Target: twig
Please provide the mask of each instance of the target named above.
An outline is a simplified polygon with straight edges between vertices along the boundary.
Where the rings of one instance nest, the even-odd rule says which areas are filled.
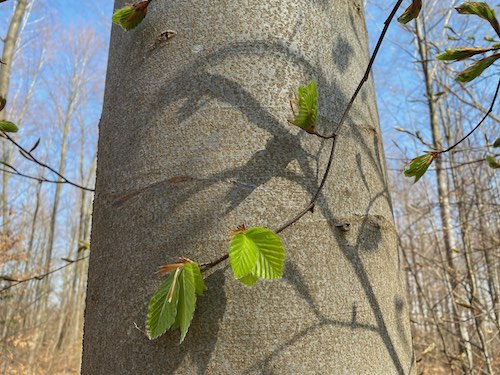
[[[95,190],[78,184],[70,180],[63,175],[59,172],[45,163],[36,158],[31,152],[20,145],[14,139],[10,137],[8,133],[1,132],[2,136],[16,146],[20,151],[22,155],[30,161],[48,170],[58,176],[62,181],[56,182],[52,180],[43,179],[42,183],[43,182],[63,183],[68,184],[83,190],[94,192]],[[18,172],[13,174],[15,174],[23,176],[28,178],[37,179],[37,178],[25,176]]]
[[[51,180],[47,179],[44,177],[37,177],[25,174],[20,172],[16,170],[9,170],[2,168],[0,168],[0,172],[8,173],[17,176],[37,181],[41,183],[47,183],[62,184],[67,182],[60,180]],[[0,164],[4,164],[6,163],[0,162]]]
[[[402,2],[402,0],[398,0],[394,6],[391,12],[385,21],[384,26],[363,76],[349,102],[348,103],[338,124],[332,135],[328,136],[321,136],[321,138],[333,140],[327,165],[321,181],[319,187],[308,205],[298,214],[276,230],[275,233],[280,233],[298,221],[307,213],[313,209],[317,200],[318,199],[328,177],[332,164],[338,137],[341,127],[345,122],[354,102],[365,83],[367,81],[374,62],[378,54],[381,45],[384,39],[390,24],[394,17]],[[228,254],[226,254],[211,262],[201,264],[200,266],[203,271],[211,268],[228,259]]]
[[[215,260],[214,261],[200,264],[200,269],[203,271],[212,268],[222,262],[228,259],[229,255],[227,252],[226,254]]]
[[[433,147],[433,145],[427,142],[422,136],[419,131],[417,131],[414,133],[406,129],[397,127],[397,128],[394,129],[400,132],[405,133],[417,139],[423,144],[428,147],[432,149]]]
[[[384,27],[379,37],[376,45],[366,69],[363,77],[359,83],[355,91],[346,107],[337,127],[329,138],[333,138],[333,141],[327,166],[320,184],[315,194],[306,208],[304,209],[292,219],[275,231],[279,233],[295,223],[307,213],[312,210],[323,188],[329,174],[333,160],[336,145],[340,130],[346,120],[354,102],[362,88],[368,79],[373,65],[390,24],[401,4],[403,0],[398,0],[384,23]]]
[[[490,106],[487,112],[486,113],[477,125],[466,135],[456,143],[452,146],[445,150],[440,150],[442,151],[437,152],[437,154],[442,154],[448,152],[452,150],[464,141],[478,129],[490,114],[493,110],[500,88],[500,78],[499,80],[496,89],[495,93]]]
[[[17,280],[12,284],[8,286],[1,289],[0,288],[0,293],[4,292],[17,285],[33,280],[42,280],[48,276],[65,268],[76,263],[86,259],[90,256],[86,256],[75,260],[71,260],[71,261],[67,259],[64,260],[68,263],[66,264],[43,274],[36,275],[25,279]]]

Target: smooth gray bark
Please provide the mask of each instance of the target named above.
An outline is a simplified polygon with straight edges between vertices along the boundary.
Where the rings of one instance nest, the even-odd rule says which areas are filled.
[[[184,343],[180,346],[178,331],[151,342],[140,329],[144,326],[148,302],[161,280],[154,274],[158,266],[184,255],[201,263],[211,261],[228,251],[228,229],[241,224],[277,228],[307,204],[324,170],[330,143],[292,127],[285,121],[291,115],[288,102],[299,85],[315,79],[319,88],[319,131],[327,135],[338,120],[364,71],[369,58],[363,12],[356,1],[322,1],[288,0],[279,1],[187,2],[154,1],[145,22],[129,33],[113,27],[103,115],[100,124],[97,179],[86,312],[82,374],[406,374],[412,372],[412,350],[408,314],[397,254],[397,236],[393,222],[372,81],[364,88],[339,139],[333,171],[314,211],[282,233],[287,255],[283,280],[259,283],[252,289],[236,281],[225,264],[206,277],[207,291],[198,301],[194,320]],[[160,33],[168,29],[176,30],[177,36],[161,46],[155,42]],[[340,224],[350,224],[347,231],[336,227]],[[125,1],[116,1],[115,7],[122,7]]]

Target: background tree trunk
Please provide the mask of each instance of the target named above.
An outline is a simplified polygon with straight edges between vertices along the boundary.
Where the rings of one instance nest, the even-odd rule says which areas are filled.
[[[100,126],[99,157],[86,314],[82,374],[220,374],[411,373],[413,361],[407,308],[397,256],[397,235],[394,227],[372,82],[364,87],[339,138],[332,173],[314,211],[282,233],[287,256],[283,281],[261,282],[251,289],[236,281],[225,265],[206,276],[207,291],[199,300],[193,323],[184,344],[178,345],[179,333],[170,332],[157,341],[149,341],[139,329],[144,323],[149,299],[160,281],[154,274],[158,266],[185,256],[200,262],[212,260],[228,252],[227,230],[240,224],[277,228],[304,207],[316,190],[327,160],[330,143],[291,127],[285,120],[291,115],[288,102],[299,85],[316,79],[319,89],[319,132],[329,134],[339,119],[369,60],[362,6],[355,1],[266,1],[228,2],[152,2],[147,19],[138,29],[128,33],[113,27],[104,108]],[[178,32],[175,38],[152,49],[160,33],[170,28]],[[122,7],[126,1],[116,1],[115,6]]]
[[[12,65],[14,59],[16,43],[18,39],[19,33],[23,18],[25,14],[28,0],[18,0],[14,13],[10,22],[6,37],[5,36],[0,66],[0,96],[7,100],[7,96],[9,88]],[[9,233],[8,183],[9,174],[2,171],[2,232],[6,237]],[[10,150],[8,144],[2,141],[2,161],[9,163],[10,161]]]

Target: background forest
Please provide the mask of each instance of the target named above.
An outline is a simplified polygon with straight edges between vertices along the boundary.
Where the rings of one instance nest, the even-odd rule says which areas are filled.
[[[463,68],[463,63],[445,64],[434,57],[451,46],[488,46],[495,37],[489,25],[478,18],[461,16],[453,9],[461,2],[425,1],[420,18],[405,26],[393,23],[374,68],[374,77],[392,193],[394,214],[400,236],[400,258],[406,277],[416,359],[422,374],[492,374],[500,371],[500,256],[498,180],[495,170],[488,166],[485,155],[495,155],[493,144],[498,135],[499,111],[494,110],[479,130],[451,152],[444,154],[416,185],[401,173],[409,160],[427,150],[453,145],[475,126],[490,106],[498,79],[498,66],[493,66],[470,84],[459,84],[453,79]],[[89,2],[21,0],[1,2],[0,7],[0,36],[6,37],[18,3],[26,4],[21,20],[8,79],[0,79],[2,92],[8,103],[2,115],[20,126],[13,138],[42,161],[61,173],[68,181],[61,181],[46,168],[24,156],[11,142],[1,139],[0,282],[0,374],[75,374],[79,372],[93,193],[74,184],[92,189],[95,178],[97,131],[102,102],[113,0]],[[375,41],[392,4],[372,0],[364,2],[370,40]]]

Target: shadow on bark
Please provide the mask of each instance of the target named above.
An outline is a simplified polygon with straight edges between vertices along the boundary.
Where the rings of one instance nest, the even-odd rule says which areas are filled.
[[[358,307],[356,301],[351,304],[351,321],[332,320],[324,316],[316,304],[310,292],[308,287],[296,265],[290,262],[286,263],[283,278],[294,287],[303,300],[306,301],[311,310],[317,318],[318,322],[296,333],[292,338],[277,348],[264,359],[248,370],[245,374],[250,374],[262,368],[262,374],[272,374],[271,365],[274,359],[278,357],[280,353],[299,341],[305,336],[315,330],[323,329],[327,326],[336,326],[357,329],[370,330],[379,334],[386,349],[391,357],[394,367],[398,374],[407,374],[411,364],[404,366],[401,362],[387,328],[385,320],[368,275],[361,259],[360,252],[366,251],[370,252],[376,251],[382,237],[381,230],[377,223],[371,220],[369,212],[372,204],[379,198],[384,198],[387,193],[386,191],[378,194],[373,198],[359,229],[356,243],[352,246],[345,239],[341,231],[332,229],[332,233],[344,255],[348,260],[355,272],[359,282],[363,289],[376,321],[376,325],[361,324],[357,322]],[[407,337],[403,324],[404,303],[403,296],[394,295],[394,309],[397,314],[397,330],[401,340],[407,345],[411,346],[411,338]],[[329,222],[337,222],[336,218],[331,210],[322,206],[322,212]]]
[[[300,143],[301,137],[309,136],[302,132],[293,136],[283,124],[283,120],[275,117],[238,83],[223,76],[209,73],[208,68],[231,55],[254,54],[271,54],[304,68],[320,87],[319,108],[345,108],[349,98],[337,91],[320,69],[312,65],[296,51],[291,50],[285,42],[272,42],[236,43],[224,46],[212,53],[203,55],[161,89],[156,96],[157,102],[151,104],[151,108],[168,107],[174,102],[185,100],[186,104],[174,115],[179,123],[194,115],[199,109],[204,97],[216,98],[240,109],[249,121],[272,134],[264,149],[256,153],[243,165],[203,179],[194,177],[171,188],[169,180],[161,181],[141,190],[160,189],[166,194],[175,190],[175,202],[169,202],[172,211],[196,194],[219,182],[230,183],[234,185],[227,197],[230,205],[225,208],[217,206],[212,208],[212,212],[198,212],[196,217],[223,217],[239,205],[256,189],[276,177],[283,177],[301,184],[311,195],[317,190],[318,170],[310,169],[307,160],[315,157],[302,148]],[[355,301],[350,307],[351,319],[345,321],[333,320],[322,315],[297,267],[292,262],[287,262],[284,277],[306,302],[317,319],[316,323],[298,332],[289,340],[283,343],[248,372],[261,369],[263,374],[272,374],[270,365],[279,353],[313,331],[329,326],[336,326],[374,331],[379,334],[397,372],[404,375],[406,368],[401,362],[388,331],[381,308],[362,260],[360,252],[377,252],[382,236],[381,229],[373,219],[370,213],[373,204],[380,198],[391,204],[383,169],[383,161],[376,132],[374,132],[372,145],[366,144],[360,130],[351,122],[346,125],[367,153],[363,156],[357,153],[356,158],[360,178],[372,198],[367,208],[354,245],[345,240],[344,236],[333,224],[331,233],[356,275],[375,318],[376,325],[361,324],[357,320],[358,307]],[[166,351],[165,362],[166,374],[174,373],[188,354],[199,364],[198,373],[203,374],[206,370],[217,341],[219,325],[225,311],[224,274],[220,269],[207,278],[208,290],[205,296],[200,298],[193,322],[185,344],[179,347],[177,334],[169,334],[152,344],[157,348],[156,352]],[[346,40],[340,38],[333,43],[334,50],[341,49],[351,53],[341,54],[332,53],[333,62],[342,73],[351,63],[352,48]],[[371,192],[362,165],[362,157],[368,157],[371,164],[375,165],[385,190],[375,193]],[[329,223],[336,224],[339,220],[322,195],[318,201],[318,208]],[[321,118],[332,118],[329,127],[319,123],[319,131],[328,135],[341,115],[320,113]],[[294,160],[298,161],[306,177],[293,176],[285,168]],[[208,225],[209,221],[201,221],[189,228],[190,236],[194,237]],[[395,295],[394,309],[401,314],[403,310],[403,297]],[[408,346],[411,341],[405,336],[403,324],[399,322],[398,331]],[[197,90],[187,91],[180,89],[187,80]],[[277,158],[283,148],[289,150],[285,157]],[[184,249],[175,248],[177,254],[182,253]],[[376,114],[371,113],[375,123]],[[373,149],[375,153],[367,152]]]

